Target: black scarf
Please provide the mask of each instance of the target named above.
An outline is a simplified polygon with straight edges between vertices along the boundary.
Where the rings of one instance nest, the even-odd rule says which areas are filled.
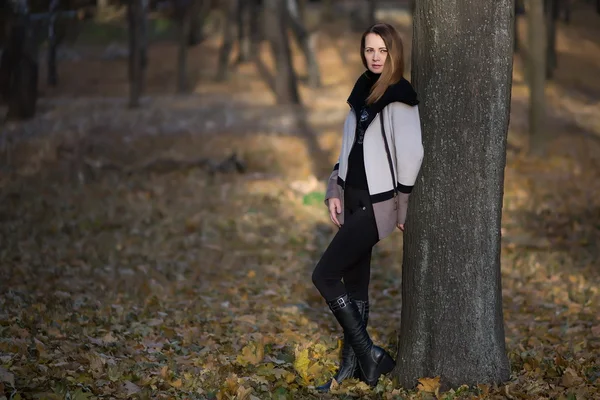
[[[416,92],[408,80],[403,78],[398,82],[388,87],[382,97],[377,101],[367,107],[369,116],[364,125],[368,126],[374,117],[384,108],[389,104],[393,102],[401,102],[411,106],[419,104]],[[348,99],[348,103],[356,114],[357,121],[359,120],[361,111],[366,102],[366,99],[369,95],[372,87],[379,78],[380,74],[376,74],[367,69],[358,79]]]

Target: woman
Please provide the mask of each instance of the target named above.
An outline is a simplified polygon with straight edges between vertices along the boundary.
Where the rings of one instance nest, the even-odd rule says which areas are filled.
[[[393,232],[396,227],[403,231],[410,194],[421,166],[423,154],[417,96],[411,85],[403,76],[403,46],[398,32],[390,24],[374,24],[361,37],[361,59],[367,70],[359,77],[348,99],[350,110],[345,122],[340,156],[329,179],[325,201],[329,209],[331,221],[340,228],[313,271],[312,279],[314,284],[324,298],[344,331],[344,341],[339,369],[334,378],[338,383],[350,377],[357,377],[374,387],[381,375],[391,371],[396,363],[385,350],[373,344],[366,330],[369,309],[368,292],[371,251],[376,243]],[[316,388],[321,391],[328,391],[332,381]]]

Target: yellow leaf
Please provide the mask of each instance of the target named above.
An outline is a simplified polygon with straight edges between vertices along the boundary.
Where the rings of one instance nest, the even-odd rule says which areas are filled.
[[[168,368],[168,366],[164,366],[161,368],[160,375],[161,377],[165,379],[167,378]]]
[[[177,380],[171,382],[170,385],[173,387],[177,388],[181,388],[182,386],[182,381],[181,379],[177,379]]]
[[[419,379],[417,389],[419,392],[436,393],[439,391],[440,385],[440,377],[438,376],[439,377],[431,378],[427,377]]]
[[[285,380],[287,384],[294,382],[294,381],[296,378],[295,374],[288,372],[285,376]]]
[[[310,361],[309,358],[309,352],[308,348],[303,349],[305,350],[298,351],[298,348],[296,351],[294,363],[294,368],[301,377],[306,381],[308,381],[308,370]]]
[[[252,391],[252,388],[245,388],[244,386],[240,385],[237,390],[236,396],[236,400],[245,400],[249,398]]]
[[[254,278],[256,276],[256,272],[254,270],[250,270],[247,275],[248,278]]]
[[[252,342],[245,346],[242,350],[242,354],[237,356],[236,361],[243,366],[245,366],[249,364],[254,365],[259,363],[263,359],[264,355],[264,347],[263,343]]]
[[[332,378],[332,381],[330,387],[331,390],[336,390],[339,386],[339,384],[335,378]]]

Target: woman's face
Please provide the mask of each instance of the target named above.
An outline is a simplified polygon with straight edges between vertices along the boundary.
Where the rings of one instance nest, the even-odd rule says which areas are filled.
[[[364,55],[367,62],[368,69],[372,72],[378,74],[382,72],[388,53],[385,43],[382,38],[378,35],[374,33],[369,33],[365,38],[365,44]]]

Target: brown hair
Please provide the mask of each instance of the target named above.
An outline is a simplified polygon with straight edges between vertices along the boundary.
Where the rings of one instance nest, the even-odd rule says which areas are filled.
[[[404,52],[402,40],[397,30],[392,25],[385,23],[377,23],[368,28],[363,34],[361,38],[361,57],[364,67],[369,68],[365,56],[365,44],[366,36],[371,33],[379,35],[383,40],[386,46],[388,53],[382,72],[379,78],[372,88],[370,94],[367,99],[367,104],[372,104],[381,98],[389,86],[400,81],[403,76],[404,70]]]

